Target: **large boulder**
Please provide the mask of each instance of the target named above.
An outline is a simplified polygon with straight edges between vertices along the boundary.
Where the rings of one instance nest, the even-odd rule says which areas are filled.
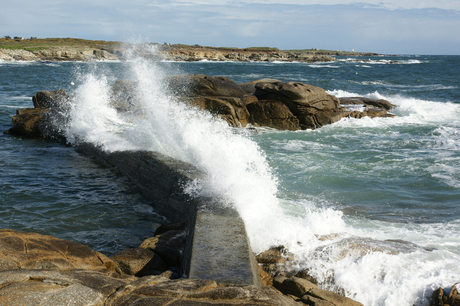
[[[35,108],[61,108],[66,106],[66,102],[68,98],[68,97],[65,92],[65,88],[60,90],[52,91],[41,91],[34,95],[32,98],[33,103]]]
[[[200,74],[193,74],[191,75],[182,75],[169,77],[166,82],[170,92],[177,97],[179,101],[182,101],[190,105],[197,106],[202,109],[207,110],[227,121],[229,125],[235,127],[246,126],[248,122],[249,114],[246,108],[247,104],[257,101],[255,97],[246,93],[241,87],[232,80],[226,77],[216,76],[211,76]]]
[[[343,116],[343,109],[340,108],[339,100],[335,97],[326,93],[324,89],[304,83],[296,82],[259,82],[255,84],[255,95],[259,100],[275,100],[283,102],[298,119],[302,129],[312,129],[316,128],[339,121]]]
[[[41,269],[64,270],[80,269],[97,270],[106,270],[115,271],[115,266],[114,262],[104,255],[84,245],[74,242],[57,238],[52,236],[42,235],[36,233],[15,231],[3,228],[0,232],[0,271],[4,270],[21,269]]]
[[[18,135],[26,137],[36,138],[42,136],[43,127],[47,125],[47,120],[49,112],[49,109],[37,108],[29,108],[25,109],[20,109],[16,111],[16,115],[12,117],[12,127],[6,133],[14,135]]]
[[[284,294],[296,297],[305,304],[315,306],[362,306],[362,304],[358,302],[346,297],[333,292],[321,289],[317,285],[302,278],[294,277],[287,278],[282,276],[274,277],[273,286]]]
[[[64,141],[65,139],[63,132],[63,128],[66,124],[67,120],[64,110],[69,107],[69,101],[70,97],[66,94],[64,89],[53,91],[41,91],[34,95],[32,99],[35,108],[18,109],[15,116],[12,117],[12,128],[4,132],[13,135],[35,138],[49,138],[60,141]]]
[[[282,130],[291,130],[293,131],[301,129],[299,124],[299,120],[292,113],[289,109],[283,102],[272,100],[262,100],[247,105],[247,108],[250,114],[249,121],[252,125],[257,126],[263,126],[270,127]]]

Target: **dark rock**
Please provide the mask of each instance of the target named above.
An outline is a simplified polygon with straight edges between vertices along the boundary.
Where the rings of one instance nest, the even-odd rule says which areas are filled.
[[[180,222],[176,223],[171,223],[160,225],[155,231],[154,236],[160,235],[166,232],[173,230],[180,230],[182,231],[186,229],[186,222]]]
[[[178,249],[173,247],[161,245],[156,245],[147,247],[147,249],[152,251],[156,254],[157,254],[165,261],[168,266],[173,267],[179,267],[181,263],[181,251]]]
[[[34,95],[32,99],[35,108],[42,108],[46,109],[51,108],[61,108],[66,106],[67,96],[65,92],[65,88],[60,90],[52,91],[41,91]]]
[[[243,83],[239,84],[240,88],[244,90],[246,93],[250,94],[254,94],[256,90],[255,85],[260,82],[268,82],[272,83],[277,82],[282,82],[282,81],[275,79],[265,78],[263,79],[257,80],[245,83]]]
[[[250,115],[249,119],[249,123],[255,126],[264,126],[278,129],[283,130],[300,130],[299,120],[293,115],[289,109],[284,103],[280,101],[270,100],[262,100],[247,105],[247,109]]]
[[[41,108],[37,109],[31,108],[26,109],[22,109],[17,111],[17,115],[12,117],[12,126],[8,133],[14,135],[35,138],[43,136],[42,129],[47,124],[48,120],[49,109],[43,109]]]
[[[283,102],[299,120],[302,129],[313,129],[339,121],[342,117],[343,110],[339,106],[339,100],[335,97],[326,93],[324,89],[311,85],[298,82],[273,82],[260,82],[255,85],[256,90],[255,95],[260,100],[275,100]]]
[[[363,306],[362,304],[349,298],[343,296],[333,292],[321,289],[317,287],[312,287],[314,288],[309,289],[307,293],[302,296],[302,301],[308,305],[323,306],[329,305],[334,306]]]
[[[117,267],[117,272],[123,274],[140,276],[149,275],[156,275],[160,274],[168,269],[168,267],[161,257],[150,250],[142,248],[135,248],[131,249],[127,249],[120,252],[110,258],[116,263]]]

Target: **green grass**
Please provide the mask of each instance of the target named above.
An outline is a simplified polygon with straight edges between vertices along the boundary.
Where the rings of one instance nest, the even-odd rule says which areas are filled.
[[[23,49],[31,51],[48,49],[55,47],[76,47],[103,48],[109,48],[114,47],[120,43],[116,42],[108,41],[96,40],[98,41],[80,39],[70,38],[43,38],[45,39],[24,40],[4,39],[0,39],[0,49],[8,49],[12,50],[19,49]]]

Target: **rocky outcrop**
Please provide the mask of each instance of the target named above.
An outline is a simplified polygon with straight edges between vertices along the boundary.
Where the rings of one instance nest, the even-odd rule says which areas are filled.
[[[247,105],[247,108],[250,115],[248,122],[255,126],[264,126],[271,127],[276,129],[285,130],[289,130],[293,131],[301,129],[300,123],[298,118],[292,114],[292,113],[289,109],[283,102],[274,100],[262,100]]]
[[[343,110],[339,108],[339,100],[335,97],[326,93],[324,89],[307,84],[298,82],[260,82],[255,84],[255,91],[254,95],[260,100],[275,100],[284,103],[298,119],[302,129],[313,129],[339,121],[342,117]]]
[[[49,138],[60,141],[64,140],[63,130],[67,120],[65,116],[65,109],[69,107],[69,100],[72,98],[66,94],[64,89],[53,91],[41,91],[32,97],[32,100],[35,108],[18,109],[15,116],[12,117],[12,128],[11,128],[3,133],[19,136],[35,138]]]
[[[184,224],[172,224],[162,228],[153,239],[147,239],[138,249],[129,249],[116,254],[110,259],[104,255],[78,243],[49,236],[10,230],[0,230],[0,305],[83,305],[172,305],[240,305],[244,304],[259,305],[298,305],[295,301],[282,295],[272,287],[257,288],[253,286],[237,287],[219,284],[211,280],[185,279],[173,271],[164,272],[159,276],[157,269],[150,269],[155,262],[164,268],[170,263],[176,263],[175,259],[168,256],[175,253],[165,249],[166,245],[176,245],[176,251],[181,240],[178,236]],[[161,257],[155,252],[162,253]]]
[[[61,270],[63,271],[75,269],[102,270],[116,271],[114,262],[101,253],[97,252],[86,246],[71,241],[59,239],[52,236],[47,236],[34,233],[22,232],[5,229],[0,230],[0,270],[25,269],[42,269]]]
[[[178,101],[206,110],[226,121],[231,127],[245,127],[249,124],[256,127],[268,127],[284,130],[314,129],[337,122],[345,117],[349,117],[359,119],[367,116],[371,118],[380,117],[395,117],[389,112],[396,106],[385,100],[377,100],[363,97],[337,98],[329,94],[322,88],[299,82],[286,82],[270,79],[265,79],[248,83],[238,84],[226,77],[198,74],[188,75],[169,76],[165,81],[167,91]],[[38,92],[33,98],[34,108],[18,110],[16,116],[12,117],[13,127],[7,133],[29,137],[44,137],[64,141],[62,130],[66,123],[65,112],[72,97],[66,95],[65,90]],[[144,103],[137,94],[137,83],[127,80],[119,80],[113,84],[111,88],[109,105],[122,112],[137,112],[142,110]]]
[[[53,47],[53,48],[35,51],[30,51],[22,49],[9,50],[7,49],[0,49],[0,60],[9,61],[83,61],[106,60],[122,60],[124,52],[120,52],[114,50],[96,49],[84,47]]]
[[[0,49],[0,60],[10,61],[14,60],[19,61],[82,61],[105,60],[126,60],[127,49],[130,49],[129,53],[149,60],[196,61],[206,60],[211,61],[241,61],[245,62],[254,61],[260,61],[271,62],[275,61],[288,62],[325,62],[336,61],[331,55],[300,52],[261,50],[253,50],[237,49],[193,47],[182,48],[178,47],[158,47],[154,53],[151,48],[146,48],[142,45],[130,45],[124,46],[120,44],[119,48],[90,48],[83,45],[72,47],[63,46],[33,51],[22,49],[11,50],[5,49]]]
[[[335,61],[335,59],[329,55],[282,51],[271,51],[267,50],[259,51],[252,50],[208,48],[199,47],[197,48],[189,48],[185,49],[175,48],[163,48],[160,52],[161,56],[166,60],[181,61],[199,61],[203,60],[214,61],[243,61],[241,62],[257,61],[274,62],[272,61],[287,62],[326,62]]]
[[[459,306],[460,304],[460,294],[458,291],[457,287],[455,287],[459,284],[457,283],[452,286],[450,290],[445,290],[445,289],[441,287],[434,291],[431,298],[430,305],[431,306]]]
[[[237,127],[246,126],[250,115],[246,107],[250,103],[257,101],[257,98],[252,95],[248,94],[242,89],[232,80],[226,77],[216,76],[211,76],[200,74],[189,75],[173,76],[167,81],[169,89],[178,100],[211,112],[213,114],[227,121],[230,126]]]

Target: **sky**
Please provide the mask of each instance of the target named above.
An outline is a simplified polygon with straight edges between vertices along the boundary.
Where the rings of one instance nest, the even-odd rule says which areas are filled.
[[[251,47],[275,47],[284,50],[316,48],[320,49],[371,52],[386,54],[419,54],[460,55],[460,0],[363,0],[359,2],[344,0],[148,0],[76,0],[72,1],[56,0],[15,0],[2,3],[0,11],[0,36],[16,36],[45,38],[64,37],[131,42],[148,42],[246,48]]]

